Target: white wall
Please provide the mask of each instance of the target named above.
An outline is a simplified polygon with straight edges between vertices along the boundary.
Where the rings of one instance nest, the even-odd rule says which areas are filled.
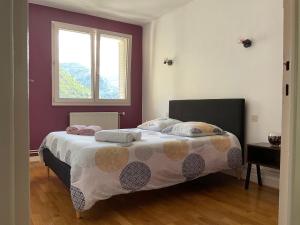
[[[144,63],[143,86],[143,119],[148,120],[160,116],[165,116],[168,112],[168,101],[174,99],[236,98],[246,98],[247,104],[247,142],[266,141],[267,136],[270,131],[281,131],[281,102],[283,50],[283,13],[282,0],[195,0],[183,7],[169,13],[144,27]],[[238,43],[240,37],[253,38],[254,44],[253,48],[246,49]],[[175,58],[175,64],[170,67],[163,64],[164,57]],[[251,122],[251,116],[258,115],[258,122]]]

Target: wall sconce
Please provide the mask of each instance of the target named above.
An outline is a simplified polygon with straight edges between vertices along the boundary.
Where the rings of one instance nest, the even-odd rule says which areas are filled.
[[[238,43],[243,44],[244,48],[250,48],[251,47],[253,43],[251,39],[247,38],[248,39],[240,39],[240,42]]]
[[[174,64],[174,60],[172,60],[167,58],[164,60],[164,64],[170,66],[172,66]]]

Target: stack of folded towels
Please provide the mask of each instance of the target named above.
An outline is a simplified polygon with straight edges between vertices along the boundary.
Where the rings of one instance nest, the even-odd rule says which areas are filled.
[[[140,141],[141,139],[141,132],[136,131],[122,130],[103,130],[95,133],[95,137],[96,141],[104,142],[123,143],[130,143],[136,141]]]
[[[72,125],[67,128],[66,131],[69,134],[77,135],[88,136],[94,136],[96,132],[100,131],[103,129],[99,126],[95,126],[91,125],[92,126],[78,125]]]

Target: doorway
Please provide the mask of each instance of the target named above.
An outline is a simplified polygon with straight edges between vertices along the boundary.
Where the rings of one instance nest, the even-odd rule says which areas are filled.
[[[15,145],[8,143],[0,148],[7,149],[7,156],[10,160],[2,156],[1,164],[7,167],[2,169],[4,178],[5,176],[4,172],[9,171],[10,177],[7,182],[12,182],[13,187],[9,186],[0,192],[12,197],[7,200],[11,203],[12,207],[2,206],[3,209],[8,208],[8,210],[1,210],[1,219],[8,217],[4,224],[18,224],[26,225],[28,219],[28,182],[28,151],[24,151],[28,146],[28,121],[27,108],[28,110],[27,97],[27,76],[23,75],[27,73],[27,55],[26,51],[27,47],[26,36],[27,1],[19,1],[13,5],[10,0],[1,1],[0,14],[2,23],[8,23],[8,26],[3,24],[2,28],[8,28],[2,31],[12,34],[11,25],[13,24],[14,36],[1,36],[2,43],[10,43],[14,39],[14,48],[10,47],[6,53],[1,46],[1,68],[4,69],[7,64],[9,73],[5,72],[2,74],[14,74],[14,79],[10,76],[1,76],[1,91],[5,91],[7,95],[3,95],[3,102],[8,99],[7,105],[15,107],[2,107],[1,112],[1,137],[5,137],[3,134],[9,130],[11,132],[8,139],[13,137],[12,141]],[[300,221],[300,215],[296,211],[299,207],[299,179],[298,172],[300,163],[298,149],[299,144],[298,132],[300,128],[299,120],[300,102],[300,93],[297,89],[297,85],[300,81],[296,79],[297,69],[297,63],[296,52],[298,40],[296,40],[298,30],[296,27],[298,18],[296,11],[296,0],[285,0],[285,18],[288,22],[284,25],[289,27],[285,29],[285,60],[290,60],[291,69],[284,74],[283,93],[286,93],[287,84],[289,87],[289,95],[284,97],[283,130],[283,142],[281,179],[280,184],[280,208],[279,225],[285,225],[289,224],[293,225]],[[14,51],[15,55],[14,58],[8,56],[8,52],[12,53]],[[18,124],[22,128],[17,130],[14,124]],[[7,110],[6,113],[2,114],[2,110]],[[14,92],[10,88],[13,84]],[[14,22],[10,20],[14,16]],[[13,222],[13,217],[17,219]],[[15,67],[14,71],[10,70]]]

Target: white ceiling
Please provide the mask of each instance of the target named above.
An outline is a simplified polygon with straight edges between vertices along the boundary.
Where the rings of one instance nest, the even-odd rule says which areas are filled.
[[[149,22],[161,16],[167,12],[183,5],[193,0],[28,0],[32,3],[38,4],[71,11],[76,12],[117,20],[141,25]]]

